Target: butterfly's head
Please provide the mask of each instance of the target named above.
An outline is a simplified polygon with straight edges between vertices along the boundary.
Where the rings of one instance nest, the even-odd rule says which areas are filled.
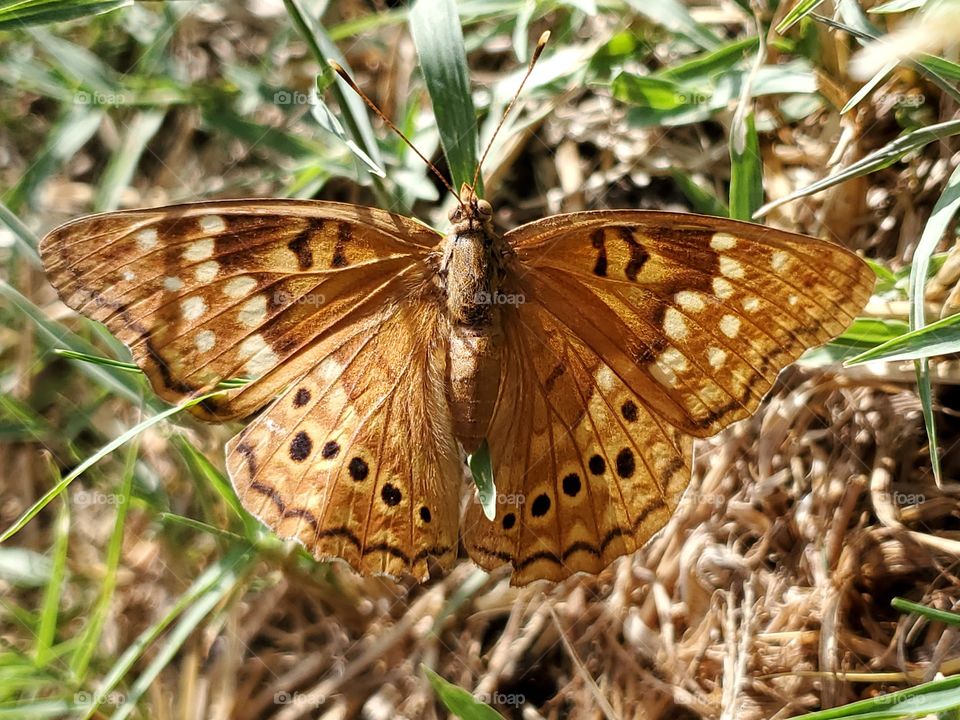
[[[456,231],[469,230],[481,230],[489,227],[492,220],[493,211],[489,202],[478,197],[474,188],[466,183],[461,186],[459,197],[459,204],[450,211],[449,218]]]

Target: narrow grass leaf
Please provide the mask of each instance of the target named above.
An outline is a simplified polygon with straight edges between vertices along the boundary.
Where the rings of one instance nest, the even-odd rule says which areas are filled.
[[[677,0],[658,0],[654,2],[647,0],[627,0],[627,4],[636,12],[672,32],[683,36],[703,49],[713,49],[721,45],[721,40],[708,28],[694,19],[686,6]]]
[[[766,51],[764,44],[760,43],[752,70],[746,77],[742,87],[737,107],[732,119],[730,134],[729,149],[731,161],[731,179],[729,195],[730,215],[732,219],[749,220],[756,209],[761,205],[763,200],[762,167],[758,135],[756,130],[752,98],[752,87],[761,68]]]
[[[888,63],[882,68],[855,93],[845,104],[839,113],[845,114],[854,108],[876,88],[884,79],[899,63],[895,60]]]
[[[416,45],[424,78],[434,111],[441,142],[455,190],[465,183],[472,183],[478,161],[476,116],[470,90],[469,75],[462,31],[454,0],[418,0],[411,10],[409,19],[411,31]],[[482,193],[482,183],[478,181],[477,191]]]
[[[856,702],[843,706],[797,716],[793,720],[830,720],[858,718],[864,720],[890,720],[919,717],[953,709],[960,706],[960,676],[955,675],[943,679],[921,684],[907,689]]]
[[[914,613],[926,618],[932,621],[945,623],[954,626],[960,626],[960,613],[953,612],[925,606],[905,599],[900,597],[896,597],[891,602],[891,606],[900,611]]]
[[[799,0],[775,28],[775,31],[780,34],[784,33],[803,18],[810,14],[819,5],[824,1],[822,0]]]
[[[104,457],[134,438],[150,427],[207,399],[223,393],[225,391],[217,391],[197,397],[159,413],[138,424],[107,444],[74,468],[72,472],[62,478],[36,502],[29,508],[8,528],[0,534],[0,543],[4,542],[17,533],[76,478]]]
[[[869,13],[879,14],[888,13],[899,13],[914,10],[923,7],[927,4],[928,0],[890,0],[890,1],[868,9]]]
[[[917,330],[908,332],[891,339],[847,361],[846,365],[854,365],[876,360],[895,361],[915,360],[960,352],[960,313],[927,325]]]
[[[930,261],[937,245],[944,236],[960,207],[960,165],[951,175],[943,192],[935,204],[930,217],[925,225],[915,251],[908,284],[908,296],[910,304],[910,321],[911,331],[925,327],[924,294]],[[941,477],[932,392],[928,361],[920,358],[915,364],[933,472],[938,485]]]
[[[206,616],[219,604],[236,591],[252,564],[255,554],[249,546],[239,548],[227,555],[219,562],[220,574],[212,585],[199,595],[184,611],[175,627],[167,634],[152,660],[131,686],[123,702],[111,716],[111,720],[124,720],[136,711],[139,700],[158,676],[182,648],[184,644]]]
[[[960,120],[953,120],[932,125],[904,134],[858,161],[828,177],[824,178],[763,206],[754,214],[754,218],[761,217],[773,209],[794,200],[811,195],[855,177],[860,177],[890,166],[912,151],[919,149],[932,142],[960,134]]]
[[[116,584],[123,543],[123,534],[132,496],[134,472],[139,449],[139,441],[135,440],[128,447],[124,463],[122,481],[116,494],[116,514],[110,539],[108,543],[101,589],[96,602],[88,614],[88,621],[75,651],[70,659],[71,674],[82,682],[86,675],[93,654],[100,645],[101,634],[110,610]]]
[[[254,555],[248,547],[239,547],[233,549],[209,566],[176,601],[166,614],[145,630],[130,644],[99,683],[91,702],[75,709],[86,711],[80,716],[86,720],[98,715],[98,708],[157,638],[182,614],[191,613],[189,621],[184,625],[179,626],[181,631],[186,627],[192,630],[207,612],[235,587],[235,577],[246,572]]]
[[[425,665],[421,664],[422,669],[434,691],[445,707],[449,711],[462,720],[505,720],[502,715],[489,706],[476,699],[467,691],[449,682]]]
[[[4,203],[0,202],[0,222],[7,227],[14,237],[14,246],[20,254],[28,260],[34,267],[40,267],[42,263],[37,249],[38,240],[34,234]]]
[[[0,31],[19,29],[26,25],[36,25],[62,22],[107,13],[122,7],[133,5],[133,0],[43,0],[39,2],[7,2],[0,4]]]
[[[96,211],[107,211],[116,209],[119,203],[121,193],[130,183],[148,143],[158,131],[167,113],[163,110],[137,112],[124,127],[124,133],[121,143],[111,156],[96,191],[93,204]]]
[[[67,571],[66,564],[71,518],[68,499],[64,498],[52,527],[54,540],[51,556],[52,563],[49,581],[44,589],[34,649],[34,656],[37,666],[41,668],[46,667],[53,658],[52,648],[54,643],[58,624],[60,604]]]

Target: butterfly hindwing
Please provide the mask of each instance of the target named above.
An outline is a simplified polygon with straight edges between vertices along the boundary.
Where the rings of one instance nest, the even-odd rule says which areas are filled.
[[[408,218],[373,209],[336,203],[288,200],[253,200],[209,202],[96,215],[68,223],[46,235],[40,250],[49,278],[69,307],[103,323],[126,344],[160,396],[175,403],[235,376],[261,379],[195,409],[202,418],[216,420],[245,416],[266,404],[311,363],[311,346],[336,324],[364,323],[379,307],[402,297],[410,283],[422,278],[425,256],[440,238],[435,232]]]
[[[400,576],[409,573],[426,580],[429,556],[448,567],[456,556],[459,498],[463,482],[460,458],[444,396],[447,336],[437,304],[410,297],[404,304],[382,307],[374,331],[360,332],[351,327],[338,334],[331,350],[227,446],[227,468],[244,506],[282,537],[297,539],[319,559],[342,558],[361,573]]]

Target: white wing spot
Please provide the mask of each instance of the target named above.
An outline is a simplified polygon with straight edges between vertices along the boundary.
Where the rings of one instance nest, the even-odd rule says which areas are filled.
[[[727,277],[738,279],[742,279],[744,276],[744,270],[742,266],[738,261],[726,256],[720,256],[719,265],[721,273]]]
[[[668,307],[665,313],[663,324],[664,330],[668,337],[675,340],[681,340],[687,336],[688,330],[685,317],[675,307]]]
[[[205,260],[213,254],[215,243],[213,238],[205,238],[193,242],[183,251],[183,260],[190,262]]]
[[[202,297],[194,295],[186,298],[181,302],[181,312],[184,318],[189,321],[195,320],[203,316],[207,308],[205,301]]]
[[[799,300],[798,296],[794,294],[792,294],[788,296],[788,303],[792,306],[794,306],[798,304]]]
[[[772,254],[771,265],[774,271],[780,271],[784,269],[789,262],[790,258],[789,254],[785,251],[781,250],[777,250]]]
[[[744,299],[742,304],[745,311],[750,312],[756,312],[760,306],[760,302],[758,298],[753,296],[749,296]]]
[[[240,323],[247,327],[255,327],[261,324],[265,320],[267,313],[267,299],[265,295],[259,294],[250,298],[241,308],[238,314],[238,319]]]
[[[163,285],[164,289],[171,292],[175,292],[183,288],[183,283],[180,278],[173,276],[167,276],[163,281]]]
[[[241,358],[246,359],[244,370],[252,376],[259,376],[277,364],[278,360],[276,355],[260,334],[254,334],[244,340],[240,345],[238,349]]]
[[[207,233],[214,234],[223,233],[226,229],[226,225],[224,221],[220,216],[214,215],[207,215],[199,218],[200,229]]]
[[[158,242],[158,234],[156,229],[151,227],[143,229],[136,233],[135,239],[140,249],[144,251],[154,248]]]
[[[727,358],[727,352],[723,349],[712,346],[707,349],[708,362],[714,369],[718,369],[723,366]]]
[[[597,382],[601,389],[608,393],[612,391],[616,387],[617,377],[609,367],[604,364],[597,373],[596,378]]]
[[[207,329],[199,331],[195,337],[195,345],[198,351],[202,353],[206,353],[214,347],[216,343],[216,336],[214,331]]]
[[[233,299],[239,299],[248,295],[257,287],[258,283],[252,276],[242,275],[231,279],[224,285],[223,290],[224,294]]]
[[[736,238],[731,234],[723,232],[718,232],[713,235],[710,242],[710,246],[713,250],[720,251],[725,251],[735,248],[737,244]]]
[[[700,311],[705,307],[705,303],[703,297],[700,293],[692,291],[679,291],[674,297],[675,302],[683,309],[689,311]]]
[[[674,347],[669,347],[662,352],[658,359],[658,363],[667,365],[673,370],[680,372],[684,372],[688,369],[687,359],[684,354]]]
[[[730,315],[724,315],[721,319],[719,325],[722,332],[727,336],[734,339],[739,333],[741,321],[736,316]]]
[[[655,362],[649,365],[650,375],[656,380],[663,385],[670,388],[678,388],[679,382],[676,373],[668,367],[664,367]]]
[[[214,260],[210,260],[197,266],[194,271],[195,278],[202,283],[209,283],[217,276],[220,266],[218,262]]]
[[[136,274],[131,270],[127,269],[122,272],[121,276],[124,281],[131,281],[136,278]]]
[[[721,277],[715,277],[713,280],[712,285],[714,293],[719,299],[728,299],[733,295],[734,289],[730,282]]]

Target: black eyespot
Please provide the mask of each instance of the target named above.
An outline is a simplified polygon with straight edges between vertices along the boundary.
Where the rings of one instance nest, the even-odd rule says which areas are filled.
[[[581,491],[581,481],[577,473],[570,473],[562,479],[562,487],[565,494],[569,496],[574,497]]]
[[[629,422],[636,422],[638,415],[638,409],[636,404],[631,400],[627,400],[621,407],[622,416]]]
[[[299,431],[294,437],[290,444],[289,452],[291,459],[297,462],[302,462],[309,456],[312,449],[312,442],[306,431]]]
[[[516,521],[516,517],[514,513],[507,513],[503,518],[502,522],[502,526],[504,530],[510,530],[515,525]]]
[[[321,451],[322,458],[329,459],[336,457],[340,451],[340,447],[338,443],[334,441],[327,441],[324,445]]]
[[[595,475],[600,475],[605,472],[606,466],[604,458],[600,454],[595,454],[588,460],[588,466],[591,472]]]
[[[352,479],[356,481],[362,481],[368,476],[369,470],[367,463],[361,457],[354,457],[350,462],[348,466],[348,471]]]
[[[311,394],[309,390],[305,388],[299,388],[296,392],[293,399],[294,407],[299,408],[303,406],[309,402],[311,398]]]
[[[618,454],[616,458],[616,470],[618,475],[623,478],[628,478],[632,476],[635,470],[635,459],[631,448],[623,448]]]
[[[540,494],[533,502],[531,508],[531,513],[533,517],[542,517],[549,511],[551,504],[550,498],[545,494]]]
[[[385,504],[389,506],[396,506],[402,501],[402,495],[400,490],[390,483],[386,483],[381,490],[381,496]]]
[[[419,512],[421,518],[423,522],[428,523],[431,521],[431,513],[428,507],[422,506]]]

